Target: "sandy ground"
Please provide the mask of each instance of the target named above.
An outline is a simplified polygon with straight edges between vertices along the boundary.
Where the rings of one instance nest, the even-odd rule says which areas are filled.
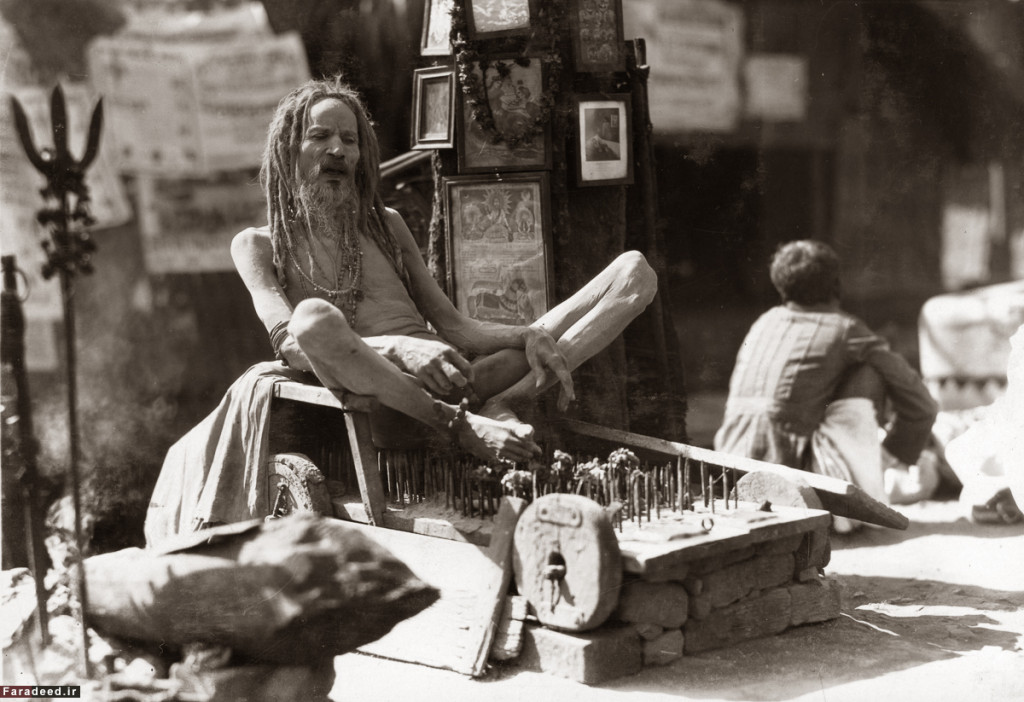
[[[646,669],[641,673],[592,688],[552,676],[501,666],[477,681],[445,671],[352,654],[336,658],[337,681],[331,696],[337,702],[430,701],[536,702],[586,700],[679,700],[861,702],[867,700],[1005,702],[1024,699],[1024,526],[978,526],[961,517],[956,502],[928,502],[900,509],[912,520],[907,531],[868,529],[850,536],[834,538],[832,560],[826,571],[842,584],[842,616],[834,621],[792,629],[778,636],[751,641],[732,648],[685,657],[668,666]]]

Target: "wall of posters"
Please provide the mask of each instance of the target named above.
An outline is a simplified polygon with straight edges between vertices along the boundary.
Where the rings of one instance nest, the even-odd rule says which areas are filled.
[[[235,234],[248,226],[260,226],[266,223],[266,204],[262,189],[258,186],[254,172],[235,172],[210,180],[162,179],[151,176],[140,176],[137,181],[138,215],[146,269],[152,273],[190,273],[235,270],[230,255],[230,243]]]
[[[625,38],[644,37],[647,43],[647,61],[650,66],[649,95],[651,121],[660,131],[731,131],[738,125],[742,109],[740,78],[743,55],[743,15],[741,7],[719,0],[632,0],[623,3]]]
[[[109,132],[115,143],[119,169],[126,172],[192,176],[223,170],[258,166],[265,139],[266,127],[280,98],[310,77],[304,50],[297,32],[273,36],[212,41],[161,41],[129,36],[102,37],[91,44],[87,53],[94,87],[107,97]]]
[[[0,103],[0,227],[3,253],[15,255],[19,266],[25,273],[31,293],[24,304],[26,315],[33,319],[58,320],[62,315],[59,286],[55,280],[44,281],[40,269],[46,259],[40,244],[49,238],[49,231],[36,222],[37,212],[44,206],[39,192],[46,180],[29,162],[15,130],[10,102],[3,99]],[[90,189],[92,212],[97,221],[93,231],[125,224],[131,217],[131,208],[119,178],[111,166],[110,145],[106,131],[101,139],[99,154],[87,173],[87,183]],[[97,98],[88,88],[79,84],[63,85],[68,118],[69,148],[73,156],[80,158],[85,150],[86,132]],[[23,107],[29,120],[34,144],[40,150],[53,145],[50,118],[50,91],[37,87],[10,87],[9,91]]]

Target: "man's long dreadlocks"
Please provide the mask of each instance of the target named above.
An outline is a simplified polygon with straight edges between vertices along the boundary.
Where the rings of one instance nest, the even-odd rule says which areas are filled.
[[[379,193],[379,176],[380,154],[378,141],[366,109],[358,93],[338,76],[332,79],[312,80],[293,91],[280,102],[270,125],[260,172],[260,180],[265,192],[273,251],[273,261],[280,283],[284,286],[284,272],[289,250],[296,250],[296,236],[304,236],[302,228],[296,226],[295,219],[298,211],[297,194],[297,157],[312,107],[325,98],[336,98],[351,109],[357,119],[360,157],[355,178],[355,187],[360,199],[356,222],[360,230],[370,236],[391,263],[407,287],[409,283],[399,243],[387,223],[384,204]]]

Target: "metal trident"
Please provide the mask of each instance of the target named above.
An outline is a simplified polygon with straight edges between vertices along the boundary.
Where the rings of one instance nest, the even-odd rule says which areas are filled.
[[[52,240],[42,242],[48,259],[42,268],[43,277],[49,280],[55,273],[60,276],[67,371],[67,384],[69,444],[69,472],[71,476],[78,572],[79,623],[82,631],[82,653],[85,678],[91,677],[92,667],[89,658],[89,635],[85,620],[88,598],[83,561],[84,547],[81,525],[81,484],[79,471],[80,449],[77,410],[75,323],[73,276],[78,272],[85,274],[92,273],[91,255],[97,248],[84,228],[96,223],[89,211],[89,194],[85,179],[86,170],[97,156],[102,125],[102,101],[98,102],[92,113],[85,152],[80,160],[73,159],[68,147],[67,110],[63,91],[58,83],[51,95],[51,121],[54,147],[37,150],[32,140],[29,123],[25,112],[18,100],[12,96],[11,101],[16,130],[29,160],[35,169],[45,176],[48,185],[40,191],[47,205],[37,213],[39,223],[49,227]]]
[[[47,184],[40,192],[46,201],[57,200],[57,205],[40,210],[37,217],[40,223],[51,228],[53,241],[44,241],[43,246],[48,260],[41,271],[47,280],[59,271],[92,273],[91,255],[95,250],[95,245],[88,233],[80,228],[92,226],[95,222],[89,211],[89,195],[84,173],[97,156],[103,119],[102,100],[98,101],[92,113],[85,151],[80,161],[73,158],[68,147],[67,110],[62,88],[58,84],[51,94],[51,121],[54,147],[38,150],[33,142],[27,116],[19,101],[12,95],[11,100],[16,131],[31,164],[46,178]],[[69,199],[74,195],[74,207]]]

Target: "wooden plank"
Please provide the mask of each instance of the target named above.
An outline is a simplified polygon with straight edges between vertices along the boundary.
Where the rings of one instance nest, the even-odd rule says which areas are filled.
[[[384,514],[387,504],[377,463],[376,452],[372,439],[368,415],[364,412],[358,411],[346,405],[329,390],[321,386],[289,381],[274,384],[274,397],[310,404],[336,408],[344,412],[344,419],[356,476],[368,523],[372,525],[381,526],[384,522]]]
[[[759,512],[756,505],[740,502],[740,509],[711,513],[703,508],[685,513],[682,518],[665,516],[660,521],[644,522],[641,527],[626,521],[621,531],[616,532],[621,552],[624,572],[647,574],[723,553],[815,530],[828,529],[830,515],[823,510],[777,507],[771,513]],[[497,520],[466,517],[440,506],[418,506],[416,510],[389,505],[383,516],[384,528],[481,546],[488,546],[497,525]],[[367,519],[364,506],[343,497],[333,500],[335,515],[341,518],[365,524]],[[713,518],[715,525],[707,534],[697,526],[705,516]]]
[[[462,517],[453,510],[435,509],[432,516],[426,516],[430,512],[425,509],[419,510],[420,514],[411,514],[410,510],[401,508],[391,504],[383,513],[383,524],[385,528],[438,538],[467,543],[485,547],[490,544],[494,521],[490,519]],[[351,501],[345,497],[339,497],[332,501],[335,517],[363,524],[369,523],[364,504]]]
[[[358,527],[400,559],[421,579],[439,589],[441,596],[436,603],[419,614],[398,624],[389,634],[363,647],[358,651],[386,658],[451,670],[475,677],[483,672],[490,647],[496,633],[511,579],[512,538],[517,520],[526,503],[516,498],[504,498],[495,520],[491,545],[485,549],[475,545],[380,528]]]
[[[369,524],[379,526],[383,525],[383,515],[387,505],[377,461],[376,451],[373,445],[368,414],[361,412],[345,412],[344,417],[357,481]]]
[[[779,508],[762,521],[744,524],[741,518],[731,518],[725,514],[695,513],[694,520],[699,522],[702,516],[713,516],[716,525],[707,533],[679,539],[656,542],[648,535],[640,536],[645,532],[652,532],[648,526],[620,534],[619,543],[622,554],[624,571],[639,574],[676,567],[682,564],[796,534],[812,531],[818,528],[827,528],[831,519],[830,515],[822,510]]]
[[[574,433],[670,456],[678,456],[729,468],[744,473],[763,471],[771,472],[793,479],[801,478],[815,490],[824,508],[833,514],[895,529],[907,529],[910,521],[903,515],[873,498],[858,487],[840,479],[707,449],[569,419],[560,421],[561,427]]]
[[[343,403],[329,390],[323,386],[313,385],[290,381],[284,381],[274,384],[274,395],[279,398],[312,404],[336,408],[342,410],[349,411],[348,407]]]

